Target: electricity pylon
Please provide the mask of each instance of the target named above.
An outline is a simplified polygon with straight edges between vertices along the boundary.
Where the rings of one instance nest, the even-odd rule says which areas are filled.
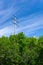
[[[18,21],[17,20],[15,15],[14,17],[14,23],[13,21],[14,27],[14,34],[16,34],[16,27],[18,26],[19,27],[18,23],[20,22]]]
[[[13,21],[14,27],[14,34],[16,34],[16,16],[14,16],[14,23]]]

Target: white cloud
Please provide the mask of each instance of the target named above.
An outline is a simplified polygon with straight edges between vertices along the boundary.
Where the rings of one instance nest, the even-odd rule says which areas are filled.
[[[31,33],[36,30],[42,28],[43,28],[43,16],[36,16],[35,18],[35,15],[32,19],[30,16],[30,20],[28,16],[25,20],[24,18],[24,22],[22,19],[20,26],[19,28],[18,26],[17,32],[24,31],[28,30],[27,31],[27,32],[31,32]],[[25,24],[25,25],[24,26],[24,24]]]
[[[13,33],[14,28],[13,30],[12,26],[8,26],[2,29],[0,29],[0,36],[8,36]]]
[[[4,22],[9,19],[12,15],[16,13],[19,9],[15,7],[16,8],[13,8],[13,4],[10,8],[3,10],[0,11],[0,16],[1,16],[0,20],[0,24]]]
[[[39,29],[43,27],[43,15],[32,14],[33,15],[27,16],[27,17],[24,17],[20,19],[20,22],[19,25],[20,25],[20,28],[19,27],[17,29],[16,32],[24,31],[25,30],[26,31],[27,30],[27,32],[29,32],[30,35],[30,32],[32,33],[33,32],[36,30]],[[12,4],[10,8],[3,10],[0,11],[0,15],[3,16],[0,18],[0,24],[6,21],[6,20],[8,20],[13,14],[17,12],[19,14],[18,12],[20,11],[18,11],[19,10],[21,9],[21,6],[16,6],[15,8],[13,3],[13,5]],[[3,36],[3,35],[8,35],[10,34],[13,33],[14,30],[12,26],[8,26],[0,30],[0,36]],[[31,0],[29,1],[31,3],[29,4],[30,10],[32,6],[36,3],[36,0],[35,1],[33,0],[32,1]],[[27,0],[21,0],[22,3],[26,2]],[[0,2],[0,5],[2,5],[4,3]],[[16,7],[17,7],[17,8]],[[18,11],[18,12],[17,11]]]
[[[16,34],[17,32],[26,31],[27,30],[27,32],[29,32],[29,34],[33,33],[34,31],[37,30],[43,27],[43,16],[41,17],[40,16],[37,16],[35,18],[33,17],[32,19],[30,15],[30,20],[28,19],[28,17],[27,18],[25,18],[23,20],[21,19],[22,20],[22,23],[20,23],[20,25],[24,25],[24,24],[22,24],[23,22],[28,22],[27,24],[25,24],[25,26],[21,26],[20,28],[18,26],[16,30]],[[14,27],[12,27],[12,25],[8,26],[0,30],[0,36],[7,35],[7,34],[9,35],[9,34],[12,34],[14,32]],[[31,21],[32,23],[29,24],[29,21]],[[32,21],[33,21],[33,22]]]
[[[43,23],[40,22],[36,23],[38,22],[34,23],[29,25],[27,25],[18,29],[18,31],[22,30],[26,30],[27,29],[32,30],[33,27],[33,29],[42,25]]]
[[[30,18],[27,17],[27,18],[22,18],[22,19],[20,19],[22,22],[20,23],[20,27],[17,27],[17,29],[16,29],[16,33],[21,32],[21,31],[26,31],[29,32],[29,34],[31,34],[34,33],[34,31],[38,30],[39,29],[43,28],[43,16],[36,16],[36,17],[33,17],[33,18],[30,16]],[[0,36],[3,36],[3,35],[9,35],[14,33],[14,27],[12,25],[8,26],[0,30]],[[33,22],[29,24],[30,21]],[[26,23],[27,23],[27,24]],[[25,25],[24,24],[25,24]],[[24,25],[24,26],[23,26]]]

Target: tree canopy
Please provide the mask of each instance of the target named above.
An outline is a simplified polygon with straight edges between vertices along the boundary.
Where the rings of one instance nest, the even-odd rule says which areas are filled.
[[[2,36],[0,39],[0,65],[43,65],[43,36],[39,37],[40,38],[34,37],[28,37],[22,32],[20,33],[19,33],[15,35],[11,35],[8,37]]]

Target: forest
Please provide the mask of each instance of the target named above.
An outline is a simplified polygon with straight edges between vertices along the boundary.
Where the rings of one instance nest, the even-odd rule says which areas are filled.
[[[0,37],[0,65],[43,65],[43,36],[38,37],[40,38],[34,37],[28,37],[22,32],[17,34],[11,35],[8,37],[4,36]]]

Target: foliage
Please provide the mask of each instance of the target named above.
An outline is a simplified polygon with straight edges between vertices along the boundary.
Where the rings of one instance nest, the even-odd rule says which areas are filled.
[[[43,36],[39,37],[40,38],[31,37],[27,37],[22,33],[24,32],[20,33],[19,33],[15,35],[10,35],[10,37],[4,37],[4,36],[0,38],[0,65],[43,65]]]

